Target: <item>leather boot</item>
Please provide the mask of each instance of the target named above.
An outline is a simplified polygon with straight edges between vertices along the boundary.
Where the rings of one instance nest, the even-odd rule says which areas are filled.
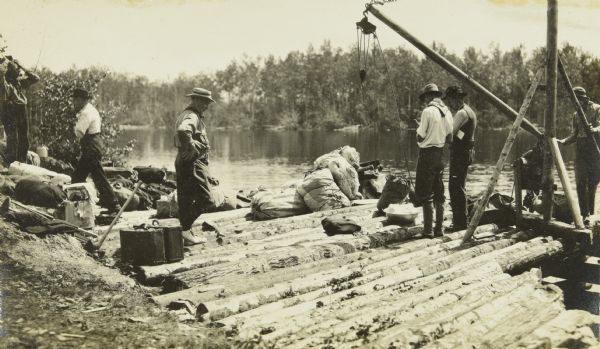
[[[184,246],[190,246],[198,244],[207,243],[206,239],[202,238],[203,237],[196,236],[192,230],[184,230],[186,231],[182,231],[182,235],[184,242]]]
[[[433,226],[433,203],[431,202],[426,202],[424,203],[423,204],[423,223],[424,227],[423,236],[425,237],[432,238],[434,237]]]
[[[444,229],[443,225],[444,219],[444,202],[436,202],[435,204],[436,218],[436,222],[434,230],[434,237],[440,237],[444,235]]]

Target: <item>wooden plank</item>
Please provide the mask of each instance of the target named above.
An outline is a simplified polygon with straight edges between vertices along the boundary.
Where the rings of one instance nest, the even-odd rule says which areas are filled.
[[[565,195],[566,196],[571,213],[574,219],[575,226],[581,229],[585,228],[578,204],[575,200],[574,193],[569,180],[567,171],[555,137],[552,137],[550,141],[550,147],[551,151]]]
[[[463,242],[470,240],[477,226],[493,192],[500,175],[518,132],[521,123],[535,94],[538,85],[542,77],[542,72],[540,69],[535,76],[531,85],[526,95],[523,103],[521,107],[517,118],[513,124],[496,165],[494,172],[490,180],[485,193],[478,203],[474,214],[469,223]]]

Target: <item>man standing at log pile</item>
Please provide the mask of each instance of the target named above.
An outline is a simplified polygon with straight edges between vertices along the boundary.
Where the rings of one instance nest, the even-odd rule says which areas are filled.
[[[76,123],[74,127],[74,132],[77,138],[80,142],[81,154],[72,176],[72,183],[81,183],[86,181],[89,174],[91,174],[94,184],[99,194],[100,200],[99,204],[104,207],[108,208],[109,213],[115,213],[119,211],[121,207],[102,167],[101,162],[104,150],[100,134],[102,121],[99,112],[90,102],[92,98],[91,94],[86,90],[81,88],[76,88],[71,95],[73,108],[76,112]]]
[[[175,127],[176,131],[175,142],[178,151],[175,163],[177,188],[177,198],[179,210],[179,219],[183,232],[184,244],[189,245],[204,243],[203,239],[194,235],[191,229],[193,222],[202,214],[215,209],[215,204],[211,189],[212,185],[216,185],[213,178],[209,175],[208,160],[209,143],[204,122],[204,113],[208,108],[210,104],[215,102],[212,97],[211,92],[202,88],[195,88],[187,96],[191,98],[191,103],[177,118]]]
[[[576,143],[575,173],[577,192],[580,210],[585,221],[589,215],[594,215],[594,206],[596,189],[600,180],[600,159],[598,159],[593,141],[589,139],[583,125],[575,112],[572,123],[571,135],[557,142],[566,145]],[[583,87],[577,86],[573,90],[584,112],[597,141],[600,145],[600,105],[591,101]]]
[[[449,107],[453,114],[453,123],[452,142],[450,148],[449,192],[450,196],[450,204],[452,211],[452,225],[451,230],[456,231],[466,229],[467,225],[467,195],[465,185],[469,165],[472,163],[474,150],[475,132],[477,125],[477,118],[475,112],[463,101],[467,94],[459,86],[449,86],[445,92],[444,101]]]
[[[429,83],[422,89],[419,99],[426,106],[421,114],[419,125],[417,129],[417,140],[419,151],[416,174],[415,195],[415,207],[423,205],[424,236],[431,237],[443,236],[444,204],[445,198],[444,194],[443,173],[444,166],[443,151],[445,144],[452,141],[453,118],[451,113],[440,98],[442,94],[436,84]],[[433,213],[435,203],[436,219],[435,230],[433,226]]]
[[[30,145],[28,136],[29,126],[27,103],[27,99],[25,95],[25,90],[40,80],[39,76],[25,69],[15,60],[10,57],[6,57],[7,62],[6,69],[0,81],[0,115],[6,136],[6,145],[5,162],[8,166],[12,161],[18,161],[22,163],[26,163],[28,150]],[[5,59],[0,57],[0,65]]]

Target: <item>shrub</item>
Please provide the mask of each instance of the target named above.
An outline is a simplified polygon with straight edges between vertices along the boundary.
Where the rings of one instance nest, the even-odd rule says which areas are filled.
[[[80,150],[78,141],[74,135],[73,128],[76,121],[76,114],[70,103],[70,97],[74,88],[85,88],[97,97],[98,85],[107,75],[105,71],[97,69],[71,70],[58,74],[45,70],[40,73],[41,81],[36,88],[29,92],[31,108],[31,138],[34,147],[38,145],[46,145],[51,156],[68,162],[75,163]],[[111,161],[117,165],[123,165],[126,158],[132,150],[135,144],[135,140],[131,140],[124,146],[118,147],[115,142],[121,131],[116,119],[126,111],[125,107],[109,100],[108,104],[96,105],[102,119],[102,131],[101,136],[105,148],[104,161]]]

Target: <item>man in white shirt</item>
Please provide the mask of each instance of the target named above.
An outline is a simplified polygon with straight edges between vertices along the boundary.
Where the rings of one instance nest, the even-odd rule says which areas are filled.
[[[430,83],[421,90],[420,101],[425,105],[417,131],[417,141],[419,148],[419,153],[417,165],[415,189],[415,207],[423,205],[424,236],[432,237],[443,236],[444,204],[445,198],[444,194],[443,173],[444,166],[443,157],[444,146],[452,141],[452,135],[453,121],[451,113],[440,98],[442,94],[436,84]],[[433,228],[433,211],[434,203],[436,212],[436,224]]]
[[[90,103],[91,96],[87,90],[77,88],[73,91],[72,98],[73,109],[77,111],[76,118],[77,120],[74,129],[74,133],[80,142],[81,150],[81,155],[72,176],[72,183],[76,183],[85,182],[90,174],[99,194],[100,200],[99,204],[104,207],[108,208],[109,212],[118,212],[121,208],[103,169],[101,163],[103,151],[103,147],[100,136],[101,128],[101,118],[99,113],[95,107]]]

